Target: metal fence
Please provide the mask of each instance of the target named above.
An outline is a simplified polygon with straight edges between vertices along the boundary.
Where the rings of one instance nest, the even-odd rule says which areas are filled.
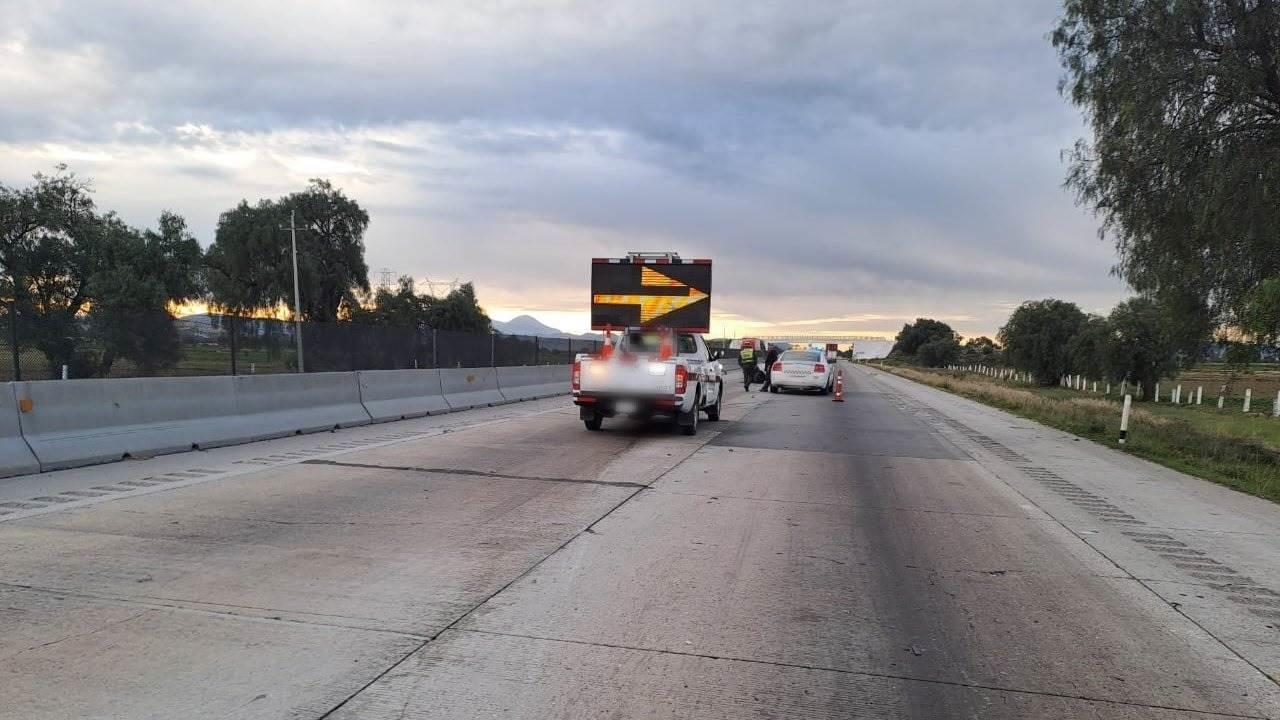
[[[0,381],[68,378],[225,375],[297,372],[297,325],[289,321],[221,315],[204,315],[174,318],[165,313],[114,315],[99,311],[73,317],[14,316],[0,307]],[[577,353],[599,351],[600,340],[457,332],[416,326],[366,325],[339,321],[335,323],[301,323],[303,366],[306,372],[569,364]]]

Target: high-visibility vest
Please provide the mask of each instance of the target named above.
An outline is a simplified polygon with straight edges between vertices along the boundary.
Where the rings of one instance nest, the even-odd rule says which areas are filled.
[[[754,360],[754,349],[750,348],[743,348],[740,352],[740,364],[751,364]]]

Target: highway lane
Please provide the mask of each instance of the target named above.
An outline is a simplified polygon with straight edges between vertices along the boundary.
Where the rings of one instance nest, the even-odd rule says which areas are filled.
[[[1175,478],[1140,491],[1108,480],[1151,470],[1008,416],[859,368],[850,372],[848,400],[733,392],[722,424],[704,423],[697,439],[619,428],[587,434],[563,399],[403,423],[234,451],[280,460],[209,479],[139,488],[134,495],[0,521],[0,671],[6,698],[0,717],[404,718],[557,717],[1163,718],[1280,717],[1276,632],[1258,606],[1218,600],[1211,582],[1146,557],[1130,532],[1181,538],[1247,573],[1259,587],[1273,581],[1280,512]],[[39,479],[44,485],[93,487],[93,470]],[[178,458],[98,469],[145,476],[147,463],[183,465]],[[1221,527],[1223,509],[1246,521],[1243,532]],[[341,437],[376,440],[333,449]]]

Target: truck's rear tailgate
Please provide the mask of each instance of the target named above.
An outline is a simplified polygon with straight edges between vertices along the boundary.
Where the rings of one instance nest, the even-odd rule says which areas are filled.
[[[675,393],[675,365],[671,363],[638,359],[630,361],[591,359],[582,359],[581,364],[580,389],[583,394],[598,394],[641,397],[670,396]]]

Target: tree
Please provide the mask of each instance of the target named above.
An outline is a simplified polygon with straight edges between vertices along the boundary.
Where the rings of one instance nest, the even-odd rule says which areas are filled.
[[[1112,337],[1112,329],[1108,320],[1102,316],[1090,315],[1070,339],[1067,348],[1072,372],[1079,373],[1091,378],[1112,378],[1108,359],[1108,352]]]
[[[971,364],[994,365],[1003,361],[1000,347],[991,339],[984,336],[967,339],[961,349],[958,359],[963,364]]]
[[[373,295],[371,301],[354,309],[349,316],[353,322],[367,325],[412,326],[442,330],[487,334],[492,331],[490,319],[478,303],[472,283],[464,283],[442,298],[417,294],[411,278],[401,277],[395,291],[381,288]]]
[[[472,283],[466,282],[453,290],[443,298],[431,298],[426,318],[428,326],[436,329],[475,333],[488,333],[492,331],[491,320],[478,303]]]
[[[430,306],[434,298],[416,293],[412,277],[401,277],[395,290],[380,288],[370,296],[366,296],[366,302],[353,308],[349,316],[352,322],[371,325],[413,326],[419,325],[426,326]]]
[[[313,179],[307,189],[276,201],[261,200],[254,206],[245,201],[220,216],[215,238],[205,258],[211,295],[217,305],[230,311],[244,314],[285,305],[292,308],[294,299],[291,239],[288,227],[291,211],[298,228],[297,237],[298,271],[302,320],[331,322],[358,307],[356,292],[369,292],[368,269],[364,259],[363,235],[369,225],[369,216],[359,205],[325,180]]]
[[[1159,304],[1150,298],[1136,297],[1120,303],[1112,310],[1107,321],[1111,330],[1107,353],[1108,365],[1114,378],[1127,380],[1131,383],[1141,383],[1148,393],[1155,384],[1177,367],[1178,344],[1176,331],[1171,328],[1171,321]]]
[[[1031,372],[1037,382],[1044,385],[1054,384],[1072,368],[1068,344],[1086,320],[1086,316],[1075,304],[1054,299],[1025,302],[1016,309],[998,335],[998,340],[1004,347],[1006,360],[1018,369]]]
[[[36,347],[45,356],[51,376],[57,376],[65,363],[76,377],[108,372],[115,357],[129,357],[145,370],[161,367],[176,359],[177,344],[166,305],[198,296],[202,289],[199,267],[200,248],[178,215],[163,213],[158,231],[138,232],[111,213],[97,215],[91,195],[91,185],[60,165],[52,175],[36,174],[33,185],[22,190],[0,186],[0,283],[7,306],[19,319],[19,343]],[[86,341],[86,332],[102,346],[92,351]]]
[[[918,363],[927,367],[944,367],[956,361],[960,354],[960,345],[954,336],[947,337],[943,336],[933,339],[920,346],[917,351],[916,356]]]
[[[1241,328],[1252,336],[1260,343],[1277,344],[1280,340],[1280,276],[1265,279],[1246,296],[1244,310],[1241,317]]]
[[[1087,115],[1093,139],[1079,141],[1072,154],[1068,183],[1103,220],[1101,232],[1114,240],[1121,259],[1115,270],[1137,290],[1177,311],[1186,324],[1200,325],[1197,341],[1208,334],[1203,329],[1240,314],[1250,290],[1265,278],[1280,275],[1280,195],[1280,154],[1275,152],[1280,134],[1280,9],[1275,0],[1064,0],[1064,13],[1051,38],[1066,71],[1061,87]]]
[[[103,235],[89,280],[92,302],[88,313],[90,334],[103,345],[96,374],[106,376],[117,358],[130,359],[145,374],[174,365],[181,356],[180,343],[168,309],[169,304],[195,299],[203,293],[202,250],[181,216],[165,211],[160,217],[157,230],[136,231],[109,214],[100,220]]]
[[[235,314],[250,314],[256,310],[273,308],[291,298],[291,286],[286,288],[286,280],[291,283],[291,274],[286,278],[283,271],[290,261],[288,239],[284,237],[278,209],[272,201],[262,200],[256,206],[242,200],[236,207],[221,214],[215,233],[215,239],[205,254],[205,264],[210,293],[215,304],[225,311]]]
[[[368,213],[326,179],[312,179],[307,189],[290,195],[280,201],[280,211],[282,218],[294,210],[296,222],[307,229],[298,231],[298,259],[304,319],[329,323],[337,320],[341,311],[356,306],[355,291],[369,292],[368,268],[364,258],[363,236],[370,222]]]
[[[895,339],[895,343],[891,351],[891,355],[910,358],[915,358],[920,347],[935,340],[948,338],[955,339],[955,334],[951,327],[943,322],[926,318],[918,318],[915,323],[905,324]]]
[[[87,302],[87,269],[83,261],[96,241],[96,220],[90,185],[60,164],[52,175],[35,174],[33,186],[20,189],[0,185],[0,278],[10,322],[18,321],[17,335],[20,345],[33,345],[44,354],[52,375],[64,364],[76,366],[75,357],[77,328],[75,319]]]

